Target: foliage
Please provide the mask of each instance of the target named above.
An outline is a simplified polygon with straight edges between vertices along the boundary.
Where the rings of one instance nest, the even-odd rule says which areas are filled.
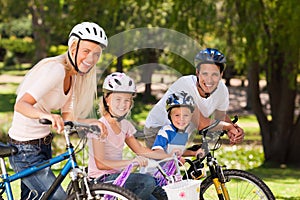
[[[33,52],[35,50],[34,45],[32,39],[27,37],[23,38],[17,38],[13,36],[8,39],[3,38],[0,42],[0,47],[4,48],[9,51],[16,53],[25,54],[29,54]]]
[[[199,44],[198,48],[210,46],[221,49],[227,56],[228,63],[227,69],[234,68],[241,73],[246,73],[249,81],[249,101],[257,117],[261,130],[266,160],[272,160],[278,163],[285,162],[300,162],[297,153],[297,145],[300,141],[300,123],[299,110],[299,103],[296,99],[297,93],[297,84],[296,77],[299,72],[299,14],[300,5],[297,0],[284,1],[262,0],[245,1],[233,0],[219,0],[215,1],[203,0],[178,1],[170,0],[161,1],[157,0],[148,1],[136,0],[121,0],[117,1],[89,0],[84,2],[77,0],[19,1],[1,0],[0,5],[1,9],[0,20],[0,26],[1,34],[9,37],[13,34],[23,35],[30,34],[34,39],[35,54],[32,58],[37,59],[60,52],[60,50],[48,50],[53,45],[66,45],[67,37],[70,30],[76,23],[83,21],[93,21],[103,26],[109,38],[126,31],[144,27],[150,28],[157,27],[175,31],[193,39]],[[131,35],[128,40],[120,41],[114,48],[121,51],[120,55],[112,52],[109,56],[114,62],[103,62],[106,64],[103,70],[111,71],[115,70],[128,71],[134,66],[138,66],[152,62],[167,65],[183,74],[194,73],[191,60],[195,53],[187,60],[170,51],[170,45],[159,49],[140,49],[136,47],[126,51],[129,45],[153,41],[152,37],[142,40],[136,35]],[[260,96],[261,89],[258,84],[260,74],[266,77],[267,83],[266,89],[270,98],[271,112],[271,118],[268,118],[269,113],[265,113],[261,105]],[[147,67],[142,79],[147,85],[145,92],[149,94],[152,71]],[[8,61],[12,63],[16,62],[14,51],[9,51]],[[177,46],[183,54],[185,48],[194,49],[188,44],[181,44]],[[31,22],[32,33],[28,30],[30,20]],[[131,63],[124,63],[130,59]]]
[[[296,79],[299,69],[299,49],[300,45],[299,38],[299,29],[292,31],[295,27],[299,27],[299,15],[295,14],[300,12],[300,5],[295,1],[243,1],[231,0],[229,1],[224,1],[226,12],[226,24],[233,25],[228,36],[228,41],[235,52],[240,52],[238,54],[239,61],[243,61],[244,65],[248,65],[249,94],[251,105],[260,125],[266,161],[275,163],[278,165],[282,163],[292,163],[300,165],[299,157],[296,151],[300,138],[299,132],[300,128],[300,117],[299,112],[295,112],[295,108],[300,105],[295,100],[297,93],[297,83]],[[259,76],[262,72],[266,78],[267,84],[266,89],[270,99],[271,113],[271,117],[264,111],[260,97],[261,90],[258,84]],[[257,19],[251,23],[249,19]]]
[[[12,19],[11,21],[3,23],[0,23],[0,34],[2,38],[8,38],[12,36],[14,36],[18,38],[31,37],[32,37],[32,26],[31,22],[29,18],[25,16],[24,16],[20,18]]]
[[[30,62],[30,60],[34,54],[35,48],[31,38],[26,37],[24,38],[17,38],[13,36],[12,35],[9,39],[3,38],[0,42],[0,48],[6,49],[6,53],[4,59],[4,63],[7,67],[8,66],[16,64],[19,64],[23,62]]]
[[[54,56],[62,54],[66,52],[68,48],[67,46],[63,45],[58,45],[56,46],[52,45],[49,50],[49,56]]]

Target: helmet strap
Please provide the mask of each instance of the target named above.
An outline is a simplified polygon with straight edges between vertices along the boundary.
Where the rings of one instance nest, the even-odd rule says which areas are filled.
[[[109,107],[106,101],[104,95],[103,97],[103,102],[105,110],[109,113],[111,117],[117,119],[118,122],[122,121],[125,117],[126,117],[127,113],[125,115],[121,116],[117,117],[119,116],[115,116],[109,111]],[[110,93],[109,93],[105,96],[107,97]]]
[[[84,72],[80,71],[78,67],[77,60],[79,48],[79,44],[81,40],[80,36],[79,38],[75,33],[74,36],[78,37],[78,42],[76,47],[75,60],[75,64],[71,57],[69,50],[68,53],[68,57],[71,63],[74,68],[80,75],[84,75],[88,73],[89,73],[92,68],[92,67],[86,72]]]
[[[204,94],[205,95],[204,98],[208,98],[215,90],[216,92],[217,86],[212,92],[208,93],[204,91],[204,90],[200,85],[198,75],[197,78],[197,87],[201,89],[201,90]]]

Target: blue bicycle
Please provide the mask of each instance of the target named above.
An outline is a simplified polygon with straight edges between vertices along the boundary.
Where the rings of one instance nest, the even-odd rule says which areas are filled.
[[[0,200],[4,199],[3,195],[5,192],[8,200],[14,200],[11,184],[13,182],[21,179],[60,162],[67,160],[56,179],[53,183],[49,190],[44,193],[40,199],[43,200],[49,200],[60,184],[61,184],[68,174],[70,174],[72,189],[72,193],[68,195],[67,199],[75,199],[79,200],[86,199],[107,199],[134,200],[139,199],[136,195],[127,189],[108,183],[92,184],[89,182],[88,177],[85,171],[80,169],[76,161],[76,153],[75,149],[70,141],[70,136],[75,133],[86,136],[87,133],[100,135],[100,131],[98,127],[94,125],[91,125],[70,121],[65,122],[64,133],[66,144],[66,152],[56,156],[47,161],[38,164],[17,173],[10,175],[7,172],[5,161],[6,157],[12,156],[18,152],[18,149],[14,146],[0,143],[0,164],[2,173],[0,179]],[[44,119],[39,122],[45,124],[51,124],[51,121]]]

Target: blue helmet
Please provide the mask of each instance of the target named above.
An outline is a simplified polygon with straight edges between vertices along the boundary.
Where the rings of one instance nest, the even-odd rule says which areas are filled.
[[[212,63],[218,65],[220,68],[220,72],[223,72],[225,63],[226,63],[226,59],[225,55],[218,50],[216,49],[211,48],[207,48],[203,50],[202,50],[195,56],[194,63],[196,68],[199,68],[200,64],[207,63]]]
[[[194,107],[195,105],[193,97],[187,93],[183,91],[179,92],[173,93],[169,95],[166,101],[166,109],[168,113],[172,108],[177,107],[186,107],[190,108],[192,112],[194,111]]]

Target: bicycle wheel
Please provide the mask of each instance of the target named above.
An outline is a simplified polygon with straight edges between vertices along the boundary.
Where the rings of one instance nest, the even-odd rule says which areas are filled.
[[[92,195],[93,199],[106,200],[140,200],[136,195],[127,189],[108,183],[99,183],[97,184],[91,184],[89,187],[90,191]],[[67,200],[74,200],[76,199],[76,195],[74,191],[72,194],[68,195]],[[82,200],[88,199],[88,196],[86,195],[81,197]]]
[[[269,188],[261,179],[250,173],[245,171],[233,169],[224,170],[224,175],[226,179],[226,183],[225,184],[229,194],[231,200],[242,200],[246,199],[259,200],[275,200],[274,196]],[[215,187],[213,184],[211,175],[201,183],[200,194],[200,200],[215,199],[219,199],[217,195]]]

